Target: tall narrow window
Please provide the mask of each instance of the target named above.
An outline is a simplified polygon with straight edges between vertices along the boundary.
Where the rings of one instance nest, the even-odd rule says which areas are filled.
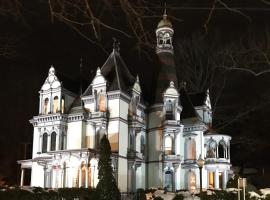
[[[214,140],[210,140],[208,144],[207,154],[207,158],[216,158],[216,152],[217,144]]]
[[[164,143],[165,149],[165,154],[167,155],[171,155],[172,154],[172,150],[173,144],[172,137],[170,136],[166,136],[165,139]]]
[[[47,151],[47,144],[48,134],[46,133],[44,133],[42,139],[42,153],[46,153]]]
[[[196,177],[194,172],[190,171],[188,173],[188,187],[190,191],[192,191],[196,190]]]
[[[65,98],[66,97],[62,96],[61,101],[61,112],[64,113],[65,111]]]
[[[49,100],[47,97],[44,102],[44,114],[48,114],[49,108],[49,104],[48,106],[49,102]]]
[[[55,96],[53,102],[53,113],[55,113],[59,112],[59,105],[58,96]]]
[[[170,100],[168,100],[165,104],[166,119],[167,120],[173,120],[174,116],[173,118],[173,102]]]
[[[189,160],[195,160],[196,158],[196,143],[194,139],[188,138],[190,139],[186,140],[186,146],[185,144],[186,148],[186,159]]]
[[[106,110],[106,104],[105,95],[101,93],[99,95],[98,103],[99,111],[101,112],[105,112]]]
[[[218,149],[219,158],[226,158],[225,154],[226,152],[226,145],[224,141],[223,140],[219,142]]]
[[[145,150],[145,140],[143,135],[141,135],[141,153],[144,154]]]
[[[53,151],[57,150],[56,149],[56,134],[54,131],[51,135],[51,146],[50,150]]]

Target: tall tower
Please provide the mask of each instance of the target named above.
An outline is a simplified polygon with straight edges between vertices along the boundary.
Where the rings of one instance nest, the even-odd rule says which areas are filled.
[[[156,31],[156,36],[157,40],[156,51],[157,54],[166,52],[172,54],[173,54],[173,44],[172,46],[174,30],[173,29],[172,24],[168,18],[167,19],[166,9],[165,7],[163,18],[158,24]]]
[[[156,52],[158,59],[157,58],[158,62],[157,65],[159,72],[156,87],[155,103],[161,103],[163,99],[162,96],[163,92],[167,89],[168,86],[171,81],[174,82],[175,87],[178,88],[178,83],[176,74],[174,58],[173,41],[173,36],[174,32],[173,27],[171,22],[168,18],[166,12],[166,7],[164,11],[163,17],[159,23],[158,23],[155,33],[156,31],[156,37],[157,41],[156,48]]]

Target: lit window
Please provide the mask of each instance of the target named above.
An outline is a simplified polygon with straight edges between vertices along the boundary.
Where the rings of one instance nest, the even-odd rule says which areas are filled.
[[[57,113],[59,110],[58,97],[59,96],[55,96],[53,102],[53,113]]]
[[[49,100],[47,97],[44,102],[44,114],[48,114],[48,108],[49,110],[48,105]]]
[[[106,110],[106,106],[105,95],[103,94],[99,94],[99,99],[98,104],[100,113],[101,112],[105,112]]]
[[[65,99],[63,95],[61,101],[62,101],[61,104],[61,112],[64,113],[65,111]]]
[[[196,177],[194,172],[190,171],[188,173],[188,187],[190,191],[192,191],[196,190]]]
[[[196,143],[194,139],[188,138],[190,139],[186,140],[186,159],[189,160],[195,160],[196,158]]]
[[[211,140],[208,144],[207,154],[207,158],[216,158],[216,151],[217,145],[215,141],[213,140]]]
[[[165,139],[165,154],[167,155],[171,155],[172,153],[172,142],[173,144],[172,137],[170,136],[166,136]]]

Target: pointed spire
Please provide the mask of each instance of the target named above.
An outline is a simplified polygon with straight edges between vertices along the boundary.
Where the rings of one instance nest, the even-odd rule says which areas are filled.
[[[113,50],[114,50],[118,52],[120,51],[120,44],[119,40],[114,37],[113,38]]]
[[[167,13],[166,8],[167,10],[166,2],[165,0],[164,6],[164,10],[163,19],[167,19]]]
[[[53,66],[52,64],[49,70],[49,75],[54,75],[55,73],[55,68]]]
[[[80,61],[80,95],[84,94],[83,93],[83,92],[82,89],[83,91],[82,84],[82,78],[83,64],[83,59],[81,56]]]
[[[136,77],[136,82],[139,83],[140,83],[138,73]]]
[[[101,72],[100,67],[98,67],[96,72],[96,76],[100,76],[101,74]]]

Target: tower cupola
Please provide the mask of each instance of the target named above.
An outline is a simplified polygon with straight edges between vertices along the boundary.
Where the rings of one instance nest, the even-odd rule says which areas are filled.
[[[174,32],[173,27],[171,22],[168,18],[166,12],[166,8],[165,8],[163,16],[163,18],[158,24],[156,31],[157,44],[156,47],[156,53],[166,52],[174,54],[173,53],[173,46],[172,44],[173,40],[173,36]]]

